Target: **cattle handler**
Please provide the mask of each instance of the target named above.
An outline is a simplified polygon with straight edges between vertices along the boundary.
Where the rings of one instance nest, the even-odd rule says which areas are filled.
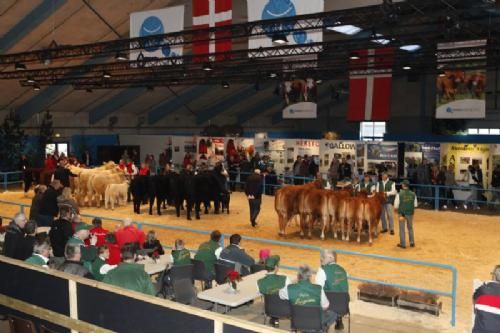
[[[417,198],[414,192],[409,190],[409,181],[405,179],[402,183],[402,188],[399,193],[396,197],[394,202],[394,206],[397,211],[399,216],[399,220],[400,242],[397,246],[404,249],[406,248],[405,235],[405,224],[407,224],[408,230],[409,235],[410,247],[414,247],[415,245],[413,227],[413,222],[414,210],[418,205]]]

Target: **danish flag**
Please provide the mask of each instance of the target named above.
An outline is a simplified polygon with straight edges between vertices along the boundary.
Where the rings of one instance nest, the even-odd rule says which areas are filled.
[[[349,86],[349,104],[347,118],[350,121],[385,121],[389,119],[390,115],[390,108],[392,85],[392,69],[394,53],[394,48],[381,48],[377,49],[358,50],[356,53],[360,59],[351,60],[351,66]]]
[[[193,29],[204,29],[232,24],[232,0],[192,0],[193,10]],[[230,51],[232,47],[231,33],[228,29],[227,31],[217,31],[211,37],[208,32],[196,33],[193,37],[193,42],[192,51],[193,55],[205,54],[209,53]],[[208,57],[194,57],[194,61],[208,61]]]

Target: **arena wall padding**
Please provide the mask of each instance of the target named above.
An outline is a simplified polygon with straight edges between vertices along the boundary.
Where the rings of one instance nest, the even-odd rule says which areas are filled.
[[[247,330],[242,328],[227,324],[224,324],[223,327],[223,333],[253,333],[253,331]]]
[[[164,332],[178,333],[190,332],[197,333],[214,332],[214,322],[211,320],[172,309],[166,308],[161,306],[96,288],[86,285],[77,283],[78,305],[78,315],[79,319],[98,326],[115,331],[120,332],[138,333],[143,332]]]

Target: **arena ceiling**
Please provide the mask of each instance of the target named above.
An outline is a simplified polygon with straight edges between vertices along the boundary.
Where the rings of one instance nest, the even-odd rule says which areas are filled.
[[[195,82],[185,85],[162,85],[147,87],[143,84],[132,87],[117,86],[112,89],[92,89],[91,93],[68,84],[44,86],[40,91],[33,91],[32,87],[22,86],[18,79],[1,80],[0,110],[15,110],[25,122],[35,114],[48,110],[52,112],[63,112],[69,116],[88,112],[90,125],[104,121],[114,114],[125,113],[144,118],[149,125],[153,125],[166,116],[178,112],[188,112],[196,115],[196,125],[202,126],[222,112],[237,112],[239,122],[245,122],[260,114],[274,114],[280,110],[281,100],[276,94],[276,81],[252,79],[234,80],[229,89],[223,89],[220,84],[200,85]],[[0,5],[0,59],[7,54],[74,45],[110,41],[127,38],[129,34],[129,16],[131,12],[156,9],[182,4],[186,5],[186,13],[191,13],[191,0],[106,0],[1,0]],[[486,38],[490,39],[490,53],[496,56],[498,44],[500,14],[494,1],[465,0],[397,1],[357,0],[325,0],[325,12],[336,10],[342,11],[343,16],[363,27],[368,35],[356,42],[358,47],[363,43],[370,43],[369,34],[384,32],[384,36],[391,34],[405,43],[405,38],[417,38],[429,56],[438,41],[460,38],[473,39]],[[109,64],[116,62],[113,57],[98,57],[88,54],[77,57],[53,59],[29,64],[29,69],[47,69],[80,65]],[[348,58],[350,44],[345,47],[346,37],[334,32],[326,32],[324,41],[341,46],[331,48],[332,52],[344,52],[344,59]],[[247,22],[245,0],[233,0],[233,23]],[[331,99],[331,85],[321,85],[319,93],[320,101]],[[235,50],[245,50],[247,43],[245,37],[233,41]],[[0,74],[12,71],[12,64],[2,64],[0,60]],[[405,16],[405,28],[395,31],[394,27],[401,23],[397,15]],[[335,70],[347,65],[347,59],[345,64],[337,64]],[[405,4],[400,14],[398,3]],[[191,23],[186,14],[186,27]],[[346,78],[337,71],[338,78]],[[189,45],[184,52],[190,54]],[[273,117],[277,123],[281,117]],[[359,9],[348,9],[357,5]],[[434,65],[431,60],[426,66]]]

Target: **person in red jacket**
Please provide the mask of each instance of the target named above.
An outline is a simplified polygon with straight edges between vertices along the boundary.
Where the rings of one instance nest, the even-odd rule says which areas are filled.
[[[97,237],[97,241],[96,246],[99,247],[104,246],[106,242],[106,235],[108,234],[108,230],[102,228],[102,220],[99,218],[94,218],[92,221],[93,228],[89,230],[91,235],[95,235]]]
[[[109,251],[109,256],[107,260],[107,264],[112,265],[118,265],[121,261],[121,251],[120,247],[117,243],[116,236],[112,233],[108,233],[105,238],[106,243],[105,244]]]
[[[144,161],[142,164],[141,162],[141,167],[139,171],[139,176],[148,176],[150,172],[148,166]]]
[[[120,248],[125,244],[130,243],[138,243],[138,247],[142,248],[145,240],[145,236],[144,232],[136,228],[133,224],[131,218],[127,218],[123,220],[122,225],[115,233],[116,239],[118,244]]]

